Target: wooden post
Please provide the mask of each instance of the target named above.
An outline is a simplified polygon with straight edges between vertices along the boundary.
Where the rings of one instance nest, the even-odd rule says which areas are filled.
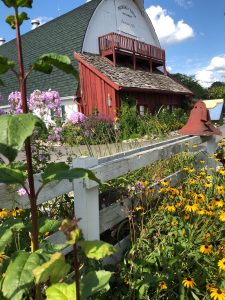
[[[75,214],[76,218],[81,219],[78,224],[81,229],[86,240],[100,240],[99,211],[99,194],[97,182],[91,189],[87,189],[84,179],[77,179],[73,181],[74,197],[74,204]],[[91,157],[83,157],[73,160],[73,167],[83,168],[87,169],[98,165],[98,159]]]

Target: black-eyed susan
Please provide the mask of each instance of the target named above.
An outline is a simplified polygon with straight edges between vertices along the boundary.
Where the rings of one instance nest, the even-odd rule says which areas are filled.
[[[196,184],[196,180],[192,178],[191,178],[186,182],[191,185],[193,184]]]
[[[206,212],[204,209],[200,209],[195,212],[199,215],[203,215],[207,213]]]
[[[219,195],[224,194],[224,189],[223,185],[219,185],[215,186],[215,188],[217,192]]]
[[[3,208],[4,209],[0,209],[0,218],[2,219],[7,217],[11,215]]]
[[[194,173],[195,172],[195,168],[191,167],[193,168],[189,168],[188,171],[190,173]]]
[[[212,187],[212,183],[211,182],[207,182],[203,185],[207,188],[211,188]]]
[[[195,204],[190,204],[192,203],[185,205],[184,210],[184,211],[189,212],[196,212],[198,209],[198,204],[194,203]]]
[[[211,283],[207,283],[206,286],[206,290],[209,290],[214,287]]]
[[[221,213],[219,216],[219,220],[223,222],[225,222],[225,212]]]
[[[206,163],[205,162],[205,160],[200,160],[199,162],[202,164]]]
[[[205,195],[201,193],[196,193],[195,198],[196,201],[201,202],[205,201]]]
[[[225,176],[225,169],[223,168],[222,167],[219,171],[219,173],[223,176]]]
[[[218,266],[221,270],[225,271],[225,258],[222,259],[218,261]]]
[[[216,288],[211,288],[210,291],[210,295],[211,299],[216,300],[225,300],[225,294],[223,290]]]
[[[206,178],[208,180],[212,180],[213,178],[213,176],[211,175],[207,175]]]
[[[163,281],[159,283],[159,288],[162,290],[167,289],[167,283],[164,281]]]
[[[169,186],[169,182],[166,180],[162,180],[161,183],[164,187],[168,187]]]
[[[212,198],[212,203],[217,207],[223,207],[224,205],[224,201],[222,199],[216,198]]]
[[[209,245],[201,245],[199,249],[200,252],[207,255],[211,254],[213,250],[213,245],[211,244]]]
[[[189,169],[189,167],[183,167],[184,172],[185,171],[188,171]]]
[[[4,252],[0,252],[0,264],[2,264],[7,257],[6,256]]]
[[[184,287],[189,288],[194,288],[192,287],[196,286],[196,284],[194,278],[188,277],[187,277],[183,279],[182,283]]]
[[[203,236],[205,240],[208,240],[210,238],[211,234],[207,232],[206,234],[205,232]]]
[[[165,208],[165,210],[171,212],[175,212],[176,210],[175,206],[173,205],[167,205]]]
[[[206,172],[205,171],[201,171],[200,173],[199,171],[199,175],[203,177],[206,176]]]

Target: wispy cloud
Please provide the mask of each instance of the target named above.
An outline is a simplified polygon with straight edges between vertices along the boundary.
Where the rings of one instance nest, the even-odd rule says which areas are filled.
[[[150,6],[150,7],[146,9],[146,11],[150,18],[156,31],[156,32],[161,43],[164,47],[171,44],[174,44],[182,42],[194,36],[194,32],[193,28],[182,20],[177,21],[177,22],[169,15],[167,10],[158,5],[159,6]]]
[[[176,3],[180,6],[186,9],[187,9],[193,6],[193,1],[189,0],[175,0]]]

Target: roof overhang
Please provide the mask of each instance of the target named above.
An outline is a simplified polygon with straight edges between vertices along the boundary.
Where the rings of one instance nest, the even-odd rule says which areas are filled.
[[[103,80],[113,88],[118,91],[120,90],[120,86],[115,83],[106,76],[99,71],[94,67],[83,59],[82,58],[79,53],[75,52],[74,53],[74,57],[78,62],[82,64],[94,73],[100,78]]]
[[[135,88],[129,87],[124,87],[120,86],[120,90],[122,91],[137,92],[149,93],[149,92],[153,93],[170,94],[185,95],[189,96],[193,96],[193,94],[191,91],[190,93],[186,92],[182,92],[178,91],[179,92],[166,90],[155,89],[141,88],[133,87]]]

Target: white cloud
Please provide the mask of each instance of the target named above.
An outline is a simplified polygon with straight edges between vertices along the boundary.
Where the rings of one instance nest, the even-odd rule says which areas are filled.
[[[208,66],[196,72],[195,77],[203,87],[209,87],[213,82],[218,81],[224,81],[225,65],[225,55],[220,55],[222,56],[216,56],[212,58]]]
[[[146,9],[146,11],[150,18],[156,31],[156,32],[161,43],[164,47],[167,45],[172,44],[179,43],[184,41],[194,36],[194,31],[191,26],[187,24],[182,20],[180,20],[176,23],[172,17],[168,14],[167,10],[163,9],[162,7],[158,5],[159,6],[150,6],[150,7]]]
[[[166,66],[167,71],[170,73],[171,73],[172,69],[172,67],[170,66]]]
[[[190,8],[193,4],[194,3],[190,0],[175,0],[176,3],[180,6],[186,9]]]

